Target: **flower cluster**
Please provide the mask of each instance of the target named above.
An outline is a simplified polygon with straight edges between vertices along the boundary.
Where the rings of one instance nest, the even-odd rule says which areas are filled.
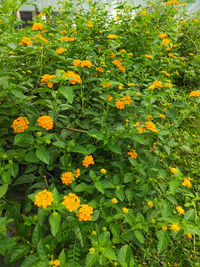
[[[160,33],[158,37],[162,39],[164,39],[168,36],[167,35],[166,33],[161,33],[161,35]]]
[[[171,229],[175,232],[177,232],[181,229],[178,225],[178,223],[172,223],[174,224],[170,224]]]
[[[191,181],[190,183],[191,179],[189,176],[188,178],[184,178],[184,182],[183,180],[182,185],[188,188],[191,188],[192,186]]]
[[[111,34],[106,37],[109,39],[116,39],[117,37],[117,35],[113,34]]]
[[[199,97],[200,95],[200,91],[191,91],[189,96],[192,97]]]
[[[86,66],[90,68],[94,65],[90,62],[92,61],[86,60],[83,61],[79,60],[74,60],[73,64],[76,68],[77,66],[84,67]]]
[[[50,191],[49,193],[46,189],[42,191],[41,191],[35,196],[35,200],[34,204],[38,206],[38,207],[42,207],[41,206],[45,209],[47,208],[47,206],[51,205],[54,199],[53,200],[53,195]]]
[[[47,39],[40,34],[38,34],[33,37],[36,38],[37,38],[41,40],[47,44],[48,43]]]
[[[80,206],[80,201],[79,197],[78,197],[74,194],[73,193],[69,193],[68,196],[64,196],[64,202],[63,200],[62,205],[66,206],[67,209],[71,212],[78,209]]]
[[[165,38],[163,39],[162,40],[162,44],[165,45],[169,45],[170,41],[169,39]]]
[[[183,215],[185,212],[183,208],[179,206],[177,206],[176,209],[180,215]]]
[[[152,201],[148,201],[147,203],[148,207],[152,208],[154,205]]]
[[[49,88],[52,88],[54,83],[56,82],[51,81],[49,80],[56,78],[56,75],[55,75],[46,74],[42,76],[41,79],[41,85],[46,84],[47,84]]]
[[[119,99],[115,99],[115,106],[119,109],[124,109],[125,105],[127,105],[131,104],[132,101],[130,97],[128,96],[124,96]]]
[[[173,0],[171,1],[166,2],[163,4],[168,5],[179,5],[181,3],[177,0]]]
[[[25,117],[19,116],[21,117],[19,117],[13,121],[12,127],[15,133],[20,133],[24,132],[24,130],[28,128],[28,126],[29,122],[27,118]]]
[[[136,159],[138,155],[135,150],[136,149],[131,149],[131,151],[127,153],[127,154],[131,156],[131,158]]]
[[[104,88],[110,87],[112,84],[108,83],[109,82],[105,82],[100,85]]]
[[[105,72],[104,71],[102,67],[96,67],[96,70],[101,73]]]
[[[46,27],[44,26],[40,23],[34,23],[32,27],[32,30],[42,30]]]
[[[156,133],[160,130],[156,129],[156,125],[152,122],[151,121],[149,122],[145,122],[145,125],[143,126],[145,126],[147,130],[149,130],[153,132],[157,132]]]
[[[61,175],[61,179],[63,183],[64,184],[68,185],[72,183],[74,178],[73,177],[73,173],[71,171],[67,171],[69,172],[66,172]]]
[[[152,85],[148,87],[150,90],[154,90],[156,88],[162,88],[163,86],[162,81],[155,80]]]
[[[113,204],[117,204],[118,202],[117,198],[112,198],[111,201]]]
[[[75,172],[75,178],[78,178],[80,175],[80,169],[76,169]]]
[[[88,155],[90,156],[85,156],[85,157],[82,163],[83,163],[83,167],[84,165],[87,169],[89,165],[94,165],[94,161],[92,155]]]
[[[179,172],[176,168],[172,168],[170,169],[171,173],[176,174]]]
[[[75,73],[71,71],[67,71],[64,75],[70,79],[70,83],[72,84],[76,84],[76,81],[78,83],[82,83],[81,77],[77,74],[75,74]]]
[[[19,45],[27,44],[25,45],[28,46],[32,45],[32,40],[31,39],[27,37],[23,37],[21,41],[20,40]]]
[[[42,115],[44,116],[40,116],[37,121],[39,126],[40,126],[46,129],[47,130],[49,130],[53,128],[53,121],[51,117],[46,115]]]
[[[152,58],[152,55],[146,54],[145,57],[148,58]]]
[[[120,60],[115,60],[111,62],[118,67],[122,72],[126,72],[126,71],[122,64]]]
[[[165,71],[161,71],[161,73],[165,74],[166,76],[170,76],[170,74]]]
[[[91,215],[93,214],[93,208],[90,206],[86,204],[82,204],[79,209],[78,213],[77,214],[78,219],[79,217],[79,221],[91,221],[92,219]]]
[[[56,50],[57,54],[61,54],[66,51],[68,50],[62,47],[60,48],[59,48]]]
[[[75,37],[69,37],[65,36],[60,38],[62,39],[60,40],[65,41],[70,41],[71,42],[75,40]]]

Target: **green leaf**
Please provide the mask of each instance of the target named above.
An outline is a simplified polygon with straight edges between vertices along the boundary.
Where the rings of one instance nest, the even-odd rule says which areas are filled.
[[[4,256],[5,256],[7,250],[11,248],[15,245],[16,245],[16,243],[12,238],[8,237],[1,236],[0,239],[0,254]]]
[[[6,193],[8,188],[8,184],[3,184],[5,185],[0,186],[0,198],[2,198]]]
[[[55,147],[62,148],[64,149],[66,146],[66,144],[64,142],[60,141],[56,141],[52,143]]]
[[[16,262],[18,260],[23,257],[27,254],[29,253],[30,247],[25,245],[19,244],[16,245],[8,250],[6,255],[5,257],[5,261],[7,264],[10,263]]]
[[[15,181],[16,182],[12,185],[17,185],[21,184],[30,183],[34,181],[37,177],[35,175],[31,174],[25,174],[21,176]]]
[[[92,216],[92,221],[96,221],[99,217],[100,213],[100,210],[95,210]]]
[[[98,181],[94,183],[94,187],[100,192],[103,194],[105,193],[103,186],[101,182],[102,181]]]
[[[169,236],[168,232],[164,230],[162,230],[157,233],[158,242],[157,247],[158,253],[160,253],[164,251],[167,247],[170,239]]]
[[[51,227],[51,232],[54,237],[56,236],[60,229],[61,217],[59,213],[57,212],[53,212],[49,217],[49,223]]]
[[[106,244],[107,246],[109,242],[110,244],[110,232],[106,231],[102,233],[101,232],[99,239],[99,245],[102,247],[106,246]]]
[[[188,210],[185,214],[184,217],[184,219],[187,221],[194,221],[195,219],[196,214],[195,216],[195,210],[193,209]]]
[[[98,259],[98,255],[96,253],[92,254],[88,253],[86,259],[86,267],[90,267],[95,266],[96,262],[97,264]]]
[[[129,263],[129,262],[131,258],[131,249],[127,244],[123,246],[122,246],[119,251],[118,254],[118,259],[121,264],[125,263]]]
[[[111,247],[105,247],[103,251],[103,256],[109,259],[110,260],[117,260],[117,259],[114,249]]]
[[[83,146],[79,145],[75,145],[75,146],[71,148],[71,152],[80,153],[85,155],[89,154],[88,153],[87,149]]]
[[[142,243],[143,244],[145,240],[144,236],[142,232],[138,230],[136,230],[135,229],[134,234],[138,241]]]
[[[88,132],[88,136],[89,135],[94,138],[98,140],[104,140],[104,136],[100,131],[96,130],[92,130]]]
[[[81,183],[76,186],[75,185],[74,191],[77,192],[87,192],[90,187],[86,184],[87,183],[82,182]]]
[[[133,140],[134,140],[138,143],[141,144],[146,144],[146,139],[140,134],[135,134],[132,136]]]
[[[74,232],[75,230],[75,234],[78,240],[79,240],[82,247],[84,246],[83,241],[83,236],[81,230],[79,226],[76,226]]]
[[[171,180],[169,184],[170,189],[170,193],[173,194],[175,194],[177,191],[177,189],[180,184],[180,182],[176,180]]]
[[[28,256],[27,256],[23,262],[22,262],[20,266],[23,267],[33,267],[33,263],[34,264],[38,263],[40,259],[38,259],[40,258],[34,255],[30,255]]]
[[[134,177],[133,173],[127,173],[126,175],[125,173],[124,179],[124,183],[126,183],[131,182],[134,178]]]
[[[72,87],[61,87],[59,90],[60,93],[67,99],[70,104],[74,103],[73,102],[74,97],[75,95],[73,90]]]
[[[133,198],[134,194],[134,193],[133,189],[127,189],[125,192],[125,194],[127,198],[128,202],[131,202]]]
[[[118,154],[120,154],[121,156],[122,152],[120,146],[117,144],[109,144],[107,145],[109,149],[110,150],[115,153]]]
[[[47,147],[41,147],[36,150],[36,155],[38,159],[47,164],[49,164],[50,160],[50,155],[47,149],[45,148]]]
[[[115,192],[116,197],[121,201],[124,201],[125,196],[124,191],[121,187],[120,189],[116,189]]]
[[[65,251],[63,248],[59,255],[58,259],[60,262],[60,267],[65,267],[66,261],[66,256]]]
[[[15,178],[17,176],[19,169],[19,167],[17,163],[13,163],[11,166],[11,170],[10,168],[11,172],[11,175]]]

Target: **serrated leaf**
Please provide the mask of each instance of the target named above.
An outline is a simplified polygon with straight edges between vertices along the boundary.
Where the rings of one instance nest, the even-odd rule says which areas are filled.
[[[123,246],[122,246],[119,251],[118,254],[118,259],[121,264],[125,263],[129,263],[129,262],[131,258],[131,249],[127,244]]]
[[[27,254],[29,253],[30,247],[25,245],[19,244],[18,244],[13,247],[9,249],[6,255],[5,260],[6,263],[11,263],[15,262],[26,255]]]
[[[2,198],[6,193],[8,188],[8,184],[3,184],[5,185],[0,186],[0,198]]]
[[[143,244],[145,240],[144,236],[142,232],[138,230],[136,230],[135,229],[134,234],[138,241],[139,241]]]
[[[57,212],[53,212],[49,217],[49,223],[51,228],[51,232],[54,237],[56,236],[60,229],[61,217],[59,213]]]
[[[22,263],[21,263],[20,267],[33,267],[34,265],[34,264],[38,263],[40,259],[38,259],[40,258],[34,255],[29,255],[29,257],[28,255]]]
[[[120,154],[122,154],[121,147],[117,144],[108,144],[108,146],[109,150],[110,150],[115,153],[118,154],[122,155]]]
[[[73,101],[75,95],[72,87],[61,87],[59,90],[60,93],[67,99],[70,104],[74,103],[73,102]]]
[[[162,230],[157,233],[158,242],[157,247],[158,253],[160,253],[164,251],[167,247],[170,239],[169,236],[168,232],[164,230]]]
[[[5,256],[7,250],[14,246],[15,244],[16,246],[16,242],[11,238],[9,237],[4,236],[0,237],[0,254],[4,256]]]
[[[98,258],[98,257],[96,253],[92,254],[88,253],[86,259],[86,267],[91,267],[95,266],[96,262],[97,264]]]
[[[103,256],[109,259],[110,260],[117,260],[117,259],[114,249],[111,247],[105,247],[103,251]]]
[[[47,149],[45,148],[47,147],[41,147],[36,150],[36,155],[38,159],[47,164],[49,164],[50,160],[50,155]]]

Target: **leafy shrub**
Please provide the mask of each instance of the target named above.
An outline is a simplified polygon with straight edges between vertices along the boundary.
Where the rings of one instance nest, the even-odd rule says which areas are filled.
[[[144,8],[123,4],[116,6],[117,17],[113,17],[106,8],[88,0],[87,7],[77,6],[70,1],[65,1],[57,15],[52,15],[53,9],[49,7],[41,12],[46,14],[46,20],[39,14],[31,27],[17,30],[18,21],[12,17],[12,24],[8,17],[8,4],[1,4],[1,33],[0,49],[1,53],[0,94],[1,105],[0,132],[1,181],[0,192],[1,221],[0,252],[8,265],[20,261],[21,267],[54,266],[169,266],[198,266],[199,258],[198,248],[200,232],[198,184],[199,156],[197,129],[199,114],[199,76],[200,72],[199,41],[200,24],[198,18],[186,15],[185,4],[178,1],[154,1]]]

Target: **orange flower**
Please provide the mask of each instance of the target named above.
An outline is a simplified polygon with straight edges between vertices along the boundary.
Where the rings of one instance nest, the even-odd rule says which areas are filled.
[[[183,208],[179,206],[177,206],[176,209],[180,215],[183,215],[185,212]]]
[[[192,185],[190,181],[191,181],[191,179],[189,176],[188,178],[184,178],[184,181],[182,183],[183,186],[190,188],[192,187]]]
[[[109,39],[116,39],[117,37],[117,35],[113,34],[111,34],[106,37]]]
[[[146,54],[145,57],[148,58],[152,58],[152,55]]]
[[[34,38],[38,38],[43,41],[47,44],[48,43],[47,39],[42,36],[41,34],[38,34],[34,36]]]
[[[61,33],[67,33],[67,31],[66,30],[63,30],[59,33],[63,34]]]
[[[59,266],[60,265],[60,261],[57,259],[58,260],[54,260],[54,262],[53,262],[55,266]]]
[[[41,79],[41,85],[46,84],[47,84],[49,88],[52,88],[54,83],[56,83],[49,80],[56,78],[56,75],[54,75],[46,74],[42,76]]]
[[[175,232],[177,232],[181,229],[178,225],[178,223],[175,223],[170,225],[171,229]]]
[[[89,23],[85,25],[89,28],[93,28],[94,26],[90,21]]]
[[[46,115],[42,115],[44,116],[39,117],[37,121],[39,125],[40,126],[46,129],[47,130],[49,130],[53,128],[53,121],[51,117]]]
[[[76,169],[75,172],[75,178],[78,178],[80,175],[80,169]]]
[[[167,34],[165,33],[161,33],[158,37],[162,39],[166,38],[167,36]]]
[[[188,239],[191,239],[192,238],[192,234],[187,232],[186,234]]]
[[[162,81],[155,80],[152,85],[148,87],[150,90],[154,90],[156,88],[162,88],[163,86]]]
[[[105,72],[104,71],[102,67],[96,67],[96,70],[100,72],[101,73]]]
[[[160,131],[156,129],[156,125],[152,122],[145,122],[145,126],[147,130],[149,130],[153,132],[157,132]]]
[[[60,48],[59,48],[56,50],[57,54],[61,54],[66,51],[68,50],[62,47]]]
[[[111,102],[113,99],[113,97],[109,95],[108,97],[108,101]]]
[[[76,84],[76,82],[81,83],[82,83],[81,77],[77,74],[75,74],[75,73],[71,71],[67,71],[64,75],[68,77],[69,79],[70,77],[70,83],[72,84]]]
[[[86,204],[82,204],[77,214],[77,217],[79,217],[79,221],[91,221],[92,219],[91,215],[93,214],[93,208],[90,206]]]
[[[73,176],[72,172],[68,171],[68,172],[63,173],[61,177],[61,179],[63,183],[64,184],[68,185],[72,183],[73,181]]]
[[[131,158],[135,159],[139,156],[138,155],[135,150],[136,149],[131,149],[131,152],[126,153],[131,156]]]
[[[112,200],[111,198],[111,202],[114,204],[117,204],[118,202],[117,198],[113,198]]]
[[[200,91],[191,91],[189,96],[192,97],[199,97],[200,95]]]
[[[60,40],[65,41],[70,41],[71,42],[75,40],[75,37],[69,37],[65,36],[60,38],[62,39]]]
[[[167,225],[163,225],[165,226],[162,226],[162,230],[165,230],[166,232],[167,228]]]
[[[27,45],[28,46],[32,45],[32,43],[31,39],[27,37],[23,37],[20,43],[18,44],[20,45],[24,44],[23,43]]]
[[[169,39],[164,38],[162,41],[163,46],[164,45],[168,45],[170,43]]]
[[[174,53],[169,53],[168,56],[173,58],[176,59],[178,58],[172,54]]]
[[[94,165],[94,161],[92,155],[88,155],[90,156],[85,156],[85,157],[82,163],[83,163],[83,167],[84,165],[87,169],[89,165]]]
[[[80,206],[80,201],[79,197],[78,197],[74,194],[73,193],[69,193],[68,196],[64,196],[64,202],[63,200],[62,205],[66,206],[67,209],[71,212],[78,209]]]
[[[42,207],[41,206],[45,209],[47,208],[47,206],[51,205],[54,199],[53,200],[53,195],[50,191],[49,193],[46,189],[42,191],[41,191],[35,196],[35,200],[34,204],[38,206],[38,207]]]
[[[34,23],[32,27],[32,30],[42,30],[46,27],[44,26],[40,23]]]
[[[23,131],[28,128],[28,126],[29,122],[27,118],[25,117],[19,116],[21,117],[19,117],[13,121],[13,123],[11,127],[14,129],[14,132],[19,133],[25,132]]]
[[[107,83],[109,82],[104,82],[104,83],[100,85],[104,88],[111,86],[112,84]]]
[[[130,97],[128,96],[123,96],[123,97],[119,99],[115,99],[115,104],[118,109],[124,109],[126,103],[127,104],[131,104],[132,101]]]
[[[118,67],[122,72],[126,72],[125,68],[123,67],[121,61],[117,60],[115,60],[111,62]]]

